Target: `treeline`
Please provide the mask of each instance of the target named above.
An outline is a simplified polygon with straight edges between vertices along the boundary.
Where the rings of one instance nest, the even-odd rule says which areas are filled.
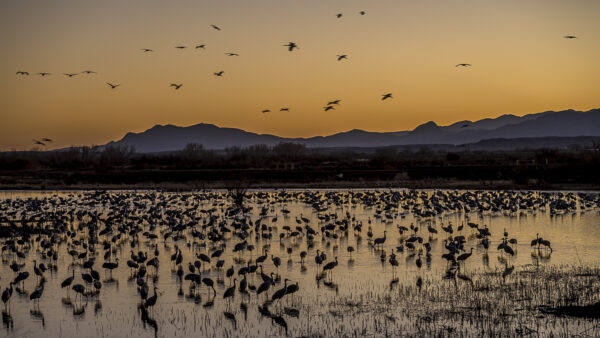
[[[395,147],[385,147],[368,150],[344,149],[322,149],[306,148],[303,144],[289,143],[281,143],[275,146],[257,145],[245,148],[235,147],[222,150],[209,150],[198,144],[190,144],[180,151],[146,154],[136,153],[132,147],[77,147],[56,151],[25,151],[0,153],[0,171],[70,170],[74,171],[87,170],[101,171],[122,170],[241,169],[298,170],[309,169],[370,169],[389,170],[424,167],[499,166],[586,166],[600,164],[600,147],[586,148],[497,151],[454,151],[436,150],[423,145],[411,150]]]

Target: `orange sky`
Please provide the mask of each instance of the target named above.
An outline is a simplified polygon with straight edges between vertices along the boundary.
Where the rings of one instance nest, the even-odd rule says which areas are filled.
[[[48,137],[55,140],[51,148],[75,145],[102,144],[122,137],[128,131],[140,132],[157,124],[191,125],[202,122],[291,137],[323,135],[356,128],[372,131],[394,131],[410,129],[431,119],[442,125],[465,119],[472,120],[509,113],[520,115],[550,110],[574,109],[585,110],[600,107],[600,19],[600,0],[433,0],[411,1],[385,0],[211,0],[127,0],[2,0],[0,4],[0,149],[30,149],[34,138]],[[341,107],[325,113],[322,107],[332,99],[342,99]],[[77,73],[89,69],[99,72],[93,75],[81,74],[69,79],[61,73]],[[178,45],[193,46],[206,43],[206,50],[174,49]],[[294,40],[301,48],[289,53],[283,45]],[[381,102],[380,95],[392,91],[394,99]],[[336,54],[348,54],[349,61],[336,62]],[[178,92],[168,86],[172,82],[184,84]],[[472,68],[456,68],[455,63],[472,63]],[[31,76],[14,75],[17,70],[29,71]],[[105,82],[122,84],[112,91]],[[579,39],[565,40],[563,35],[577,35]],[[144,54],[140,48],[152,48],[156,52]],[[222,79],[211,74],[224,69]],[[42,79],[36,72],[54,73]],[[226,52],[240,53],[239,57],[224,56]],[[222,27],[220,32],[210,28],[210,23]],[[280,107],[289,107],[291,112],[278,112]],[[273,113],[261,114],[262,109],[272,109]]]

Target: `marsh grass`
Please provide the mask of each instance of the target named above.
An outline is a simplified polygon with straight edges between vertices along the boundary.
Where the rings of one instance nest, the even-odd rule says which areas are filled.
[[[600,268],[593,266],[528,266],[510,276],[504,282],[500,272],[493,274],[483,270],[474,271],[470,276],[473,284],[459,279],[426,279],[420,289],[414,284],[399,284],[387,294],[364,294],[337,298],[328,304],[327,315],[336,320],[353,323],[348,329],[347,335],[408,336],[503,336],[538,335],[571,336],[575,335],[598,336],[600,332],[600,323],[597,312],[600,302]],[[308,336],[329,335],[333,333],[314,328],[313,332],[302,332]]]

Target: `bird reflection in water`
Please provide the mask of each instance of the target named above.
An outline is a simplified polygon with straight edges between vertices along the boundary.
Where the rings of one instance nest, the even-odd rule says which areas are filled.
[[[39,308],[35,308],[31,310],[30,311],[30,317],[36,321],[40,321],[42,325],[42,328],[45,328],[45,320],[44,316],[42,312]]]

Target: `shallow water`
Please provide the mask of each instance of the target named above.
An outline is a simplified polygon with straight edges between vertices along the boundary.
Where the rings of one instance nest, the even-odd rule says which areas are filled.
[[[276,272],[282,280],[268,291],[268,295],[281,288],[285,278],[299,285],[300,291],[273,303],[269,309],[286,319],[289,335],[384,335],[402,323],[410,326],[410,317],[395,313],[364,312],[359,315],[335,313],[333,304],[339,299],[364,300],[383,299],[398,291],[389,286],[393,279],[399,285],[413,285],[419,276],[428,284],[440,283],[449,265],[440,256],[445,252],[443,240],[449,236],[439,226],[453,223],[455,234],[467,237],[465,249],[474,253],[460,269],[461,273],[501,272],[507,264],[514,265],[517,271],[540,265],[597,265],[600,254],[600,214],[597,206],[584,208],[579,201],[576,210],[552,212],[546,205],[515,212],[447,212],[431,217],[414,216],[413,210],[391,210],[389,218],[375,216],[383,205],[368,206],[359,201],[352,202],[344,198],[336,204],[331,196],[320,196],[328,210],[319,212],[303,201],[304,193],[283,199],[277,197],[278,192],[267,190],[261,198],[254,194],[245,205],[252,208],[246,215],[254,222],[259,219],[274,228],[272,240],[257,237],[253,231],[246,240],[257,248],[251,252],[235,253],[231,250],[240,239],[227,236],[223,270],[216,270],[214,257],[202,276],[223,281],[216,284],[216,298],[204,284],[199,290],[201,300],[188,297],[190,281],[180,283],[170,259],[176,243],[182,250],[184,272],[197,253],[211,254],[213,247],[209,241],[195,240],[196,244],[207,243],[206,247],[186,246],[193,241],[189,228],[184,233],[188,240],[163,241],[161,234],[167,229],[166,210],[190,210],[184,221],[196,220],[201,226],[208,217],[199,210],[217,208],[212,214],[231,225],[232,217],[224,217],[224,209],[232,204],[223,191],[206,193],[158,193],[150,199],[145,192],[110,192],[121,197],[119,209],[126,219],[113,221],[114,227],[134,221],[147,230],[150,224],[132,216],[142,216],[158,209],[164,217],[154,232],[160,237],[152,242],[140,235],[140,245],[133,249],[148,252],[148,259],[153,257],[154,247],[158,247],[160,264],[156,279],[149,278],[150,295],[154,282],[159,291],[157,304],[148,311],[156,323],[156,329],[142,321],[139,309],[140,299],[135,280],[125,262],[130,259],[131,245],[128,237],[119,245],[113,244],[120,266],[112,272],[113,282],[101,267],[104,253],[101,245],[96,246],[96,261],[94,268],[101,273],[103,284],[99,296],[75,301],[75,293],[70,290],[71,305],[64,304],[66,292],[59,284],[75,270],[75,283],[85,284],[81,278],[82,266],[69,255],[66,243],[60,245],[56,272],[47,271],[45,289],[37,309],[27,295],[13,294],[10,305],[11,324],[5,323],[1,335],[21,337],[59,336],[66,337],[131,336],[285,336],[285,330],[257,311],[265,300],[265,295],[235,293],[234,300],[223,300],[223,293],[230,284],[223,271],[233,265],[237,271],[245,262],[260,255],[264,247],[270,247],[270,254],[281,258],[281,266],[275,268],[270,257],[263,264],[265,273]],[[0,203],[5,206],[10,202],[39,199],[38,207],[27,210],[15,204],[0,210],[0,218],[19,219],[24,215],[45,217],[49,212],[96,211],[103,219],[117,205],[106,200],[100,202],[84,192],[0,192]],[[416,266],[417,254],[395,252],[399,265],[394,271],[388,260],[390,254],[411,232],[400,235],[396,226],[419,225],[418,235],[431,244],[431,260],[422,257],[422,268]],[[337,231],[338,238],[325,238],[319,228],[327,223],[316,218],[320,214],[337,215],[338,221],[350,215],[348,233]],[[310,226],[319,233],[309,249],[306,236],[280,238],[285,225],[295,228],[300,217],[308,218]],[[35,290],[37,283],[32,261],[52,263],[39,257],[38,242],[32,242],[33,246],[23,261],[30,276],[25,282],[25,289],[29,294]],[[314,259],[317,250],[325,251],[328,262],[337,257],[339,264],[332,272],[331,283],[316,278],[318,269]],[[487,255],[467,222],[488,226],[492,235]],[[505,231],[519,242],[512,246],[516,253],[506,264],[507,256],[496,249]],[[0,266],[0,285],[3,290],[16,275],[9,266],[13,258],[3,254],[3,262]],[[538,234],[552,243],[552,253],[531,251],[530,242]],[[381,251],[369,244],[367,232],[370,225],[375,238],[388,234],[382,249],[387,253],[384,262],[380,259]],[[247,283],[257,287],[262,281],[259,274],[249,274]],[[294,318],[283,314],[283,307],[299,309],[299,318]],[[431,236],[427,231],[427,223],[437,229],[438,234]],[[224,310],[236,316],[235,324],[223,315]],[[308,251],[305,264],[300,264],[300,251]],[[359,234],[351,228],[362,221],[362,230]],[[73,220],[70,224],[76,232],[81,221]],[[266,216],[260,216],[261,206],[269,207]],[[246,314],[239,308],[242,301],[249,308]],[[344,196],[347,191],[340,190],[329,193]],[[77,238],[86,238],[86,232],[78,232]],[[398,317],[398,321],[385,320],[386,316]],[[460,233],[455,232],[460,224],[466,224]],[[287,217],[280,211],[285,208],[291,212]],[[352,254],[347,251],[348,245],[356,249]],[[210,301],[215,303],[210,307],[202,306]],[[164,197],[165,205],[157,204]],[[180,284],[184,295],[179,295]]]

